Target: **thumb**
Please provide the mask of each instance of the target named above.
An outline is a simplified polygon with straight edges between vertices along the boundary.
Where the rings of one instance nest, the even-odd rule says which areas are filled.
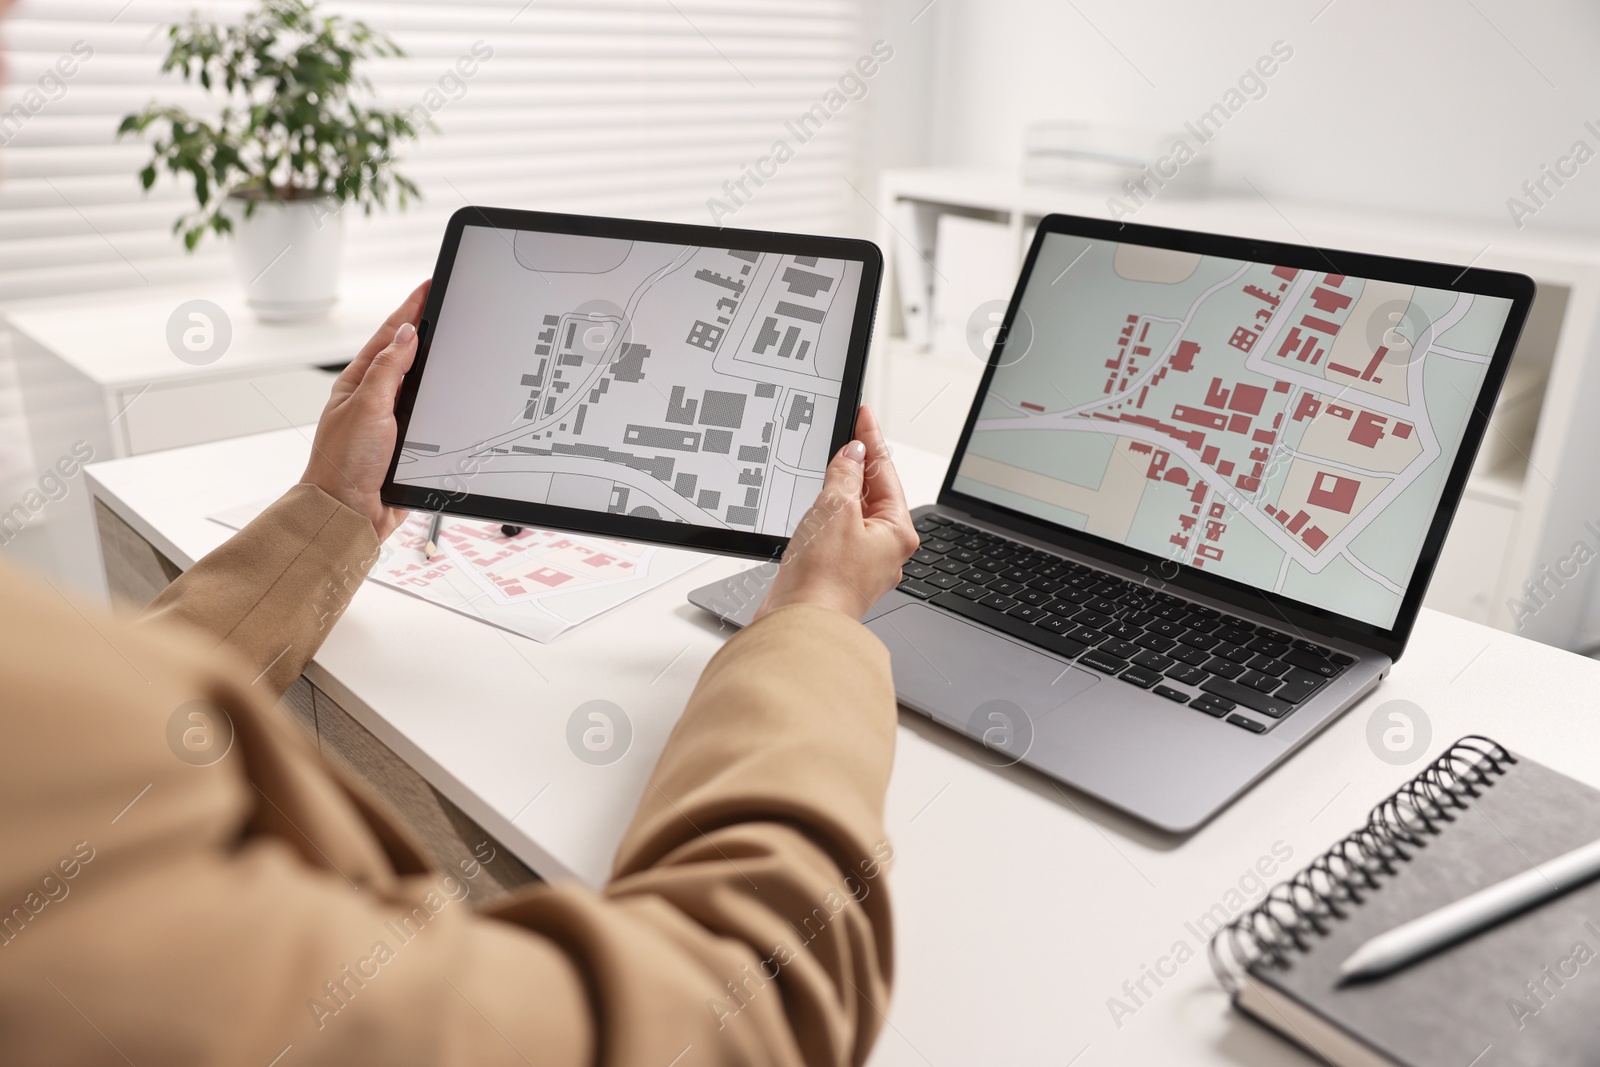
[[[372,359],[358,387],[358,391],[372,403],[385,408],[392,408],[402,379],[411,366],[417,350],[417,335],[415,327],[409,322],[399,326],[392,342]]]
[[[859,441],[850,441],[836,454],[826,470],[821,499],[829,502],[829,506],[835,510],[841,507],[859,513],[861,506],[864,472],[865,445]]]

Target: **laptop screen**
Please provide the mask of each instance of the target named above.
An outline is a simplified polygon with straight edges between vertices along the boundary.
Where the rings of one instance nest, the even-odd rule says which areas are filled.
[[[1394,626],[1513,300],[1136,245],[1047,233],[950,488],[984,501],[1386,629]]]

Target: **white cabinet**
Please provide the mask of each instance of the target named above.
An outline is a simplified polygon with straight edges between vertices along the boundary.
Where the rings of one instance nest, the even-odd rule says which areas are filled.
[[[230,286],[159,288],[13,304],[5,308],[0,330],[10,336],[34,462],[43,471],[83,442],[97,459],[115,458],[316,423],[340,364],[351,360],[421,278],[381,275],[346,284],[340,304],[325,318],[294,324],[263,324],[246,308],[242,294]],[[61,573],[85,578],[101,574],[86,493],[71,485],[67,494],[29,522],[49,522]],[[184,331],[194,329],[193,342],[225,335],[229,340],[207,361],[184,345]],[[203,311],[203,320],[189,317],[195,307]]]

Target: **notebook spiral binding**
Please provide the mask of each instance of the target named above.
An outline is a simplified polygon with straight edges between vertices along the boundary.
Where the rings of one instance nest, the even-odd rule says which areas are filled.
[[[1384,876],[1391,876],[1461,811],[1517,759],[1488,737],[1464,736],[1405,785],[1375,807],[1364,825],[1328,850],[1288,881],[1275,886],[1260,903],[1215,933],[1207,949],[1213,973],[1230,994],[1237,993],[1246,970],[1255,965],[1288,968],[1290,953],[1306,951],[1313,937],[1326,935],[1334,921],[1342,920],[1349,909],[1360,905],[1366,895],[1380,890]]]

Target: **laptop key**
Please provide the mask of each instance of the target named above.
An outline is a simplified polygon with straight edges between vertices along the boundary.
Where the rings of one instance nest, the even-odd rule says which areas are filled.
[[[1078,663],[1104,673],[1115,675],[1126,669],[1130,665],[1128,661],[1107,654],[1098,649],[1092,649],[1079,657]]]
[[[1018,605],[1016,601],[1000,594],[991,592],[977,601],[981,604],[1001,612],[1007,612]]]
[[[1140,650],[1138,646],[1132,643],[1108,636],[1108,639],[1102,642],[1099,647],[1102,652],[1121,659],[1130,660],[1133,655],[1137,654]]]
[[[1236,703],[1210,693],[1203,693],[1191,699],[1190,706],[1214,717],[1220,718],[1226,715],[1237,707]]]
[[[936,587],[916,579],[912,578],[904,580],[898,587],[899,590],[921,599],[926,600],[938,594],[940,590]]]
[[[961,597],[975,601],[991,595],[985,587],[971,583],[965,583],[955,588],[954,593]]]
[[[1015,597],[1017,593],[1022,591],[1026,588],[1019,583],[1012,582],[1002,578],[995,578],[987,583],[990,589],[1003,595]]]
[[[1023,588],[1019,591],[1007,593],[1022,603],[1042,607],[1052,600],[1049,594],[1036,589]]]
[[[1057,635],[1066,635],[1075,627],[1072,622],[1057,615],[1047,614],[1035,621],[1035,625]]]
[[[1006,610],[1006,614],[1037,625],[1047,614],[1040,608],[1024,604],[1020,604],[1015,607]]]
[[[942,558],[940,554],[923,548],[912,555],[911,559],[916,562],[926,564],[935,564]]]
[[[912,578],[923,579],[936,572],[934,568],[928,565],[909,561],[901,567],[903,576]]]
[[[1169,650],[1169,654],[1182,663],[1193,666],[1198,666],[1207,662],[1210,658],[1209,653],[1186,645],[1180,644]]]
[[[914,528],[920,533],[930,533],[945,524],[935,521],[930,517],[925,517],[915,521]]]
[[[1074,619],[1074,628],[1065,635],[1089,646],[1098,645],[1109,640],[1105,635],[1090,627],[1077,624]]]
[[[1263,693],[1271,693],[1281,685],[1280,679],[1267,674],[1251,670],[1247,670],[1244,674],[1240,675],[1237,680],[1240,684],[1247,685],[1256,690]]]
[[[978,568],[969,568],[957,574],[963,581],[979,585],[992,586],[994,582],[994,577],[991,573]]]
[[[1275,677],[1280,677],[1292,668],[1287,664],[1264,654],[1262,654],[1249,661],[1248,666],[1253,669]]]
[[[1081,624],[1099,629],[1112,621],[1110,617],[1085,608],[1079,611],[1076,618]]]
[[[1152,613],[1153,619],[1144,625],[1151,632],[1167,637],[1176,638],[1185,632],[1185,627],[1180,623],[1166,619],[1158,611]]]
[[[1114,619],[1099,628],[1110,637],[1131,641],[1138,637],[1143,632],[1140,627],[1124,619]]]
[[[1213,674],[1229,679],[1236,678],[1245,671],[1244,667],[1229,660],[1213,658],[1204,663],[1204,668]]]
[[[920,521],[929,522],[941,525],[948,525],[953,521],[948,518],[938,513],[930,513],[923,516]]]
[[[1231,644],[1225,641],[1212,649],[1212,654],[1236,663],[1243,664],[1254,658],[1254,653],[1250,650],[1236,644]]]
[[[1263,725],[1242,715],[1234,714],[1228,716],[1226,721],[1254,733],[1260,734],[1265,732],[1267,728]]]
[[[1182,691],[1173,687],[1165,685],[1156,685],[1152,691],[1156,694],[1180,704],[1187,704],[1191,697]]]
[[[1277,697],[1261,693],[1256,690],[1225,678],[1214,677],[1201,684],[1202,690],[1224,698],[1273,718],[1281,718],[1293,709],[1293,705]]]
[[[1192,631],[1183,635],[1178,639],[1180,643],[1205,651],[1213,648],[1220,643],[1219,639],[1213,635]]]
[[[1346,667],[1354,664],[1355,659],[1347,654],[1339,652],[1333,652],[1329,658],[1337,665]]]
[[[1292,668],[1284,680],[1284,685],[1274,695],[1292,704],[1298,704],[1316,692],[1326,684],[1327,679],[1313,673],[1296,668]]]
[[[1299,647],[1303,642],[1298,643],[1281,657],[1287,663],[1327,678],[1332,678],[1343,672],[1345,668],[1327,659]]]
[[[1272,657],[1277,657],[1288,651],[1289,647],[1288,643],[1269,638],[1260,634],[1258,634],[1246,643],[1248,648]]]
[[[927,583],[943,590],[953,589],[964,584],[961,579],[954,575],[942,572],[937,572],[925,579]]]
[[[1120,679],[1145,689],[1150,689],[1161,681],[1161,675],[1154,671],[1149,670],[1136,664],[1128,667],[1118,675]]]
[[[1065,588],[1064,584],[1059,579],[1051,577],[1035,577],[1027,583],[1030,588],[1049,594],[1053,594]]]
[[[1147,649],[1135,654],[1131,659],[1135,664],[1150,670],[1161,672],[1166,670],[1174,664],[1173,660],[1169,657]]]
[[[1047,651],[1070,659],[1084,652],[1087,646],[1068,637],[1058,635],[1019,619],[945,592],[930,602],[948,610],[954,614],[985,625],[997,631],[1020,639]]]
[[[921,547],[928,551],[940,554],[946,554],[956,547],[953,542],[936,537],[922,539]]]
[[[1198,686],[1210,676],[1206,672],[1196,667],[1186,664],[1178,664],[1165,670],[1166,677],[1189,685]]]
[[[1136,638],[1136,642],[1146,648],[1156,652],[1166,652],[1172,649],[1177,643],[1170,638],[1151,632],[1147,632]]]
[[[971,568],[965,563],[956,559],[940,558],[933,565],[938,569],[947,573],[962,573]]]

